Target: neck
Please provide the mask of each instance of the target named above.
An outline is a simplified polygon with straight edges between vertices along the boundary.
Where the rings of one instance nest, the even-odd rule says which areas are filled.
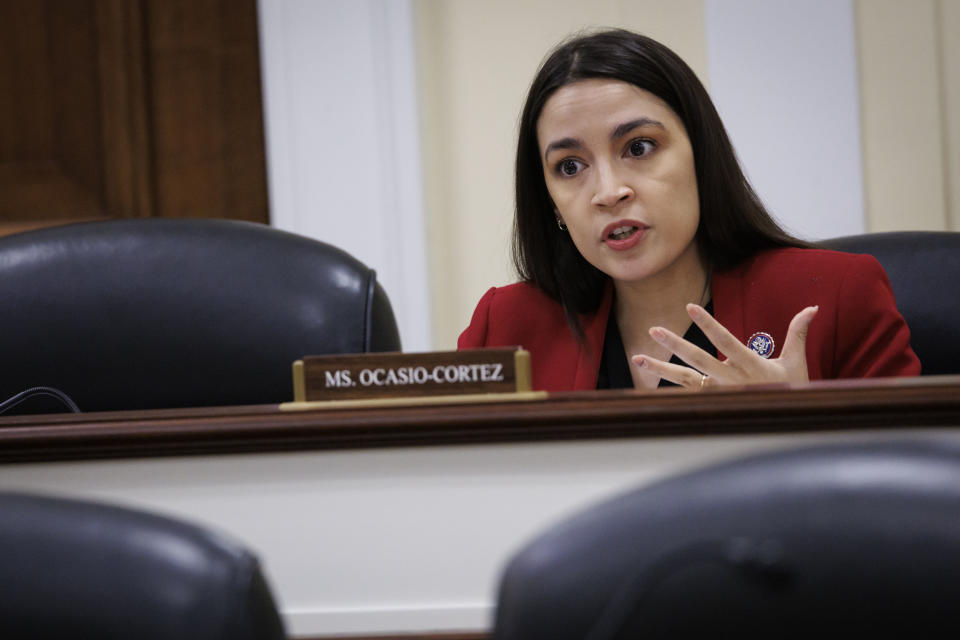
[[[645,333],[652,326],[663,326],[682,335],[690,323],[684,306],[689,303],[706,304],[710,298],[709,276],[708,271],[695,248],[691,247],[688,252],[667,269],[653,276],[636,281],[613,281],[616,294],[615,309],[617,321],[622,333],[638,336],[638,331]]]
[[[671,355],[667,349],[655,342],[649,334],[649,329],[654,326],[664,327],[683,337],[691,323],[685,307],[689,303],[706,304],[710,297],[709,274],[695,247],[691,246],[683,255],[664,271],[638,281],[614,281],[616,297],[614,311],[627,358],[640,352],[661,360],[669,360]],[[651,372],[631,366],[630,369],[635,388],[652,388],[658,385],[660,378]]]

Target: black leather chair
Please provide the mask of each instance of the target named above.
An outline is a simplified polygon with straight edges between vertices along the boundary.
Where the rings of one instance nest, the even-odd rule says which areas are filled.
[[[279,403],[293,399],[291,363],[305,355],[400,350],[400,341],[391,305],[373,271],[343,251],[327,244],[258,224],[219,220],[140,219],[67,225],[0,238],[0,401],[32,386],[51,386],[68,394],[83,411]]]
[[[757,455],[668,479],[589,508],[549,529],[514,556],[501,580],[493,640],[598,640],[647,638],[852,638],[959,637],[960,621],[955,611],[960,597],[960,447],[955,443],[929,441],[821,446]]]
[[[891,282],[897,304],[911,331],[911,345],[921,362],[923,375],[960,374],[960,329],[956,321],[960,314],[960,233],[911,231],[864,234],[831,239],[819,243],[825,247],[846,252],[872,254],[885,269]]]
[[[200,528],[176,520],[122,508],[86,502],[13,493],[0,493],[0,637],[12,640],[80,638],[103,640],[281,640],[286,636],[271,593],[255,557],[238,544]]]

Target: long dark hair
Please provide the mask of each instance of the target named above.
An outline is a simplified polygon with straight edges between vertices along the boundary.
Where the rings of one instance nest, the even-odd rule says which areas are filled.
[[[545,103],[560,87],[589,78],[608,78],[630,83],[659,97],[674,111],[684,125],[693,151],[700,207],[700,223],[695,237],[700,253],[708,268],[721,270],[733,266],[761,250],[774,247],[810,246],[787,233],[773,220],[745,178],[716,109],[694,72],[672,50],[647,37],[624,30],[608,30],[572,38],[556,48],[541,66],[531,86],[521,115],[516,164],[516,206],[513,245],[514,262],[520,278],[534,284],[562,304],[576,334],[580,334],[576,314],[593,311],[599,306],[608,277],[585,260],[566,233],[558,231],[553,205],[545,183],[537,136],[537,122]]]

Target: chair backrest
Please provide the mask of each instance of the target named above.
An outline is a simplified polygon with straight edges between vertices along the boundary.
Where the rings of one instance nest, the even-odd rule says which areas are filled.
[[[391,305],[373,271],[343,251],[325,243],[257,224],[222,220],[139,219],[67,225],[0,238],[0,360],[0,401],[31,386],[52,386],[68,394],[83,411],[276,403],[293,400],[291,362],[305,355],[400,350],[400,341]]]
[[[128,509],[80,501],[13,493],[0,493],[0,637],[23,639],[95,638],[99,640],[185,640],[282,640],[285,632],[270,591],[255,557],[238,544],[206,530],[175,520]]]
[[[956,321],[960,313],[960,232],[928,232],[912,231],[864,234],[831,239],[818,243],[827,248],[848,252],[871,254],[878,260],[888,274],[898,307],[911,330],[911,345],[921,362],[923,375],[960,374],[960,326]]]
[[[845,444],[767,453],[681,475],[629,493],[588,509],[549,529],[513,557],[501,581],[493,640],[590,640],[715,637],[745,638],[816,637],[957,637],[960,631],[956,607],[960,593],[960,447],[955,443],[929,441]]]

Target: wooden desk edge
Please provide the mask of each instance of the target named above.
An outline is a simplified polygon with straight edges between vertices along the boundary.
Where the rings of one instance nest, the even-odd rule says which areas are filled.
[[[561,440],[776,433],[960,426],[960,375],[909,379],[842,381],[791,387],[782,385],[692,392],[677,389],[650,393],[631,391],[596,391],[555,394],[530,402],[504,401],[430,405],[343,407],[280,412],[278,405],[12,417],[0,418],[0,463],[72,460],[410,446],[424,446]]]
[[[549,399],[549,393],[542,391],[523,391],[519,392],[495,393],[479,393],[456,395],[413,397],[409,396],[367,399],[354,399],[323,401],[296,401],[279,404],[279,411],[293,411],[378,408],[409,407],[421,407],[451,405],[504,403],[543,401]]]

